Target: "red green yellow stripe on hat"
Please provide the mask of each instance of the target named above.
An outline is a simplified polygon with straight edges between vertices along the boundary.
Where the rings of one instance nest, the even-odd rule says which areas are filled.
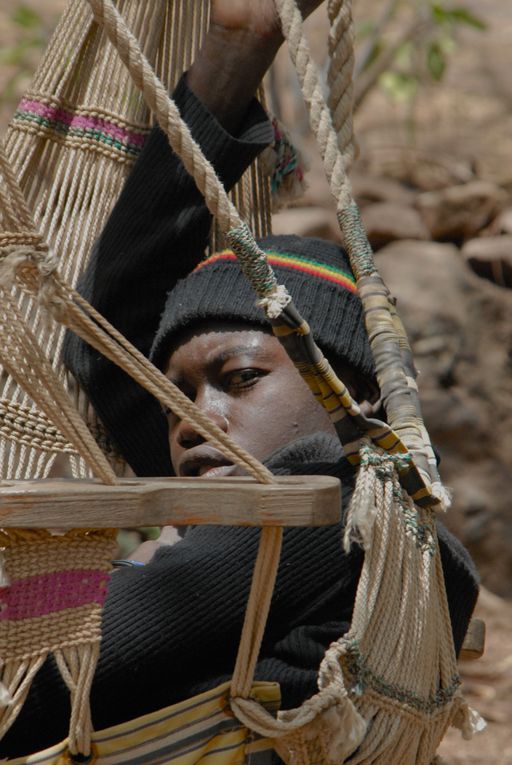
[[[339,268],[292,253],[280,252],[270,250],[266,252],[268,263],[272,266],[283,267],[334,283],[351,292],[356,293],[357,291],[355,279],[353,275]],[[193,271],[198,271],[204,267],[218,263],[236,261],[236,256],[232,250],[227,249],[210,256],[199,263]]]

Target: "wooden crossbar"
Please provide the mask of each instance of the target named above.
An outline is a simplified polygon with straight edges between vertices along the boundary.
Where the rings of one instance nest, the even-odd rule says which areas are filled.
[[[485,648],[486,626],[484,621],[477,618],[472,618],[467,631],[464,640],[459,657],[460,660],[469,661],[479,659],[484,654]]]
[[[338,479],[324,476],[287,476],[277,478],[274,484],[261,484],[248,477],[120,479],[119,485],[108,486],[92,480],[70,480],[4,481],[0,483],[0,527],[37,528],[115,528],[149,526],[203,524],[254,526],[320,526],[338,523],[341,517],[341,491]]]

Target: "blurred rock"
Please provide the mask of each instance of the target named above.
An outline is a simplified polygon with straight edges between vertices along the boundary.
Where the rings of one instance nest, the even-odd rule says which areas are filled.
[[[462,248],[462,254],[474,272],[483,277],[503,287],[512,287],[512,235],[502,235],[504,236],[482,237],[468,241]]]
[[[433,441],[441,453],[441,473],[445,484],[454,491],[454,506],[443,520],[468,546],[487,585],[503,596],[512,597],[512,514],[510,504],[512,493],[512,342],[512,293],[476,276],[453,245],[430,242],[403,241],[391,244],[380,251],[378,257],[379,270],[398,301],[398,309],[409,335],[419,373],[418,381],[425,420]]]
[[[396,180],[380,176],[372,176],[355,172],[351,174],[352,190],[355,198],[360,206],[364,206],[370,203],[381,202],[391,202],[406,205],[413,205],[417,193]]]
[[[272,228],[274,234],[294,234],[302,236],[312,236],[331,240],[340,241],[340,232],[333,206],[329,208],[317,207],[296,207],[282,210],[273,216]]]
[[[430,233],[418,211],[412,207],[396,202],[379,202],[367,206],[362,209],[362,218],[370,243],[375,251],[395,240],[409,239],[426,240],[430,238]]]
[[[431,233],[433,239],[459,242],[475,236],[497,215],[507,199],[507,193],[498,186],[490,182],[484,181],[474,181],[463,185],[451,186],[440,190],[427,192],[418,195],[417,204],[425,222]]]
[[[473,401],[464,395],[464,391],[453,388],[448,389],[423,385],[424,379],[420,377],[422,410],[431,431],[436,433],[436,443],[456,450],[459,457],[467,460],[478,459],[479,455],[479,443],[481,438],[485,438],[485,428],[481,408]]]
[[[375,176],[384,176],[400,183],[403,187],[426,191],[438,190],[450,186],[468,183],[475,179],[475,171],[474,160],[452,154],[440,153],[439,146],[433,151],[424,148],[418,149],[409,146],[377,145],[365,146],[358,166],[368,174]]]
[[[446,765],[509,765],[512,752],[510,732],[510,720],[512,716],[512,665],[510,647],[510,626],[512,622],[512,604],[481,586],[479,598],[474,616],[485,621],[486,630],[484,655],[477,661],[465,661],[458,663],[462,681],[462,693],[467,702],[483,716],[488,724],[487,729],[477,735],[466,747],[461,741],[460,732],[451,727],[438,751]]]
[[[495,235],[512,234],[512,209],[510,207],[503,210],[494,220],[490,225],[486,232],[490,235]]]

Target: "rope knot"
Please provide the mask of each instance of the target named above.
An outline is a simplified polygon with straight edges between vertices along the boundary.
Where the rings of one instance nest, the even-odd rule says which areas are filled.
[[[411,453],[406,453],[390,454],[386,452],[378,450],[373,446],[365,443],[361,448],[360,452],[361,458],[361,467],[373,467],[377,476],[383,480],[393,478],[395,471],[399,472],[410,467],[411,461]]]
[[[57,265],[56,259],[48,254],[47,249],[41,245],[21,244],[12,244],[0,248],[0,283],[5,291],[11,289],[16,280],[20,280],[32,292],[37,291],[39,286],[51,275],[55,272]]]
[[[259,297],[263,297],[276,286],[276,280],[272,270],[268,264],[266,255],[257,244],[248,226],[245,224],[228,232],[227,239],[236,255],[245,274],[249,280],[254,290]]]
[[[262,308],[269,319],[277,319],[285,308],[291,301],[291,297],[284,285],[280,285],[278,284],[264,297],[257,301],[257,305]]]

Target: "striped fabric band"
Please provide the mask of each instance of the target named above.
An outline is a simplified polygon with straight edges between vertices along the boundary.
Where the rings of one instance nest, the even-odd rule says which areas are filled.
[[[332,266],[292,253],[279,252],[270,250],[266,252],[268,263],[272,266],[283,267],[287,268],[334,283],[351,292],[356,293],[357,289],[355,279],[352,275],[339,268]],[[193,271],[197,271],[208,265],[225,262],[236,261],[237,259],[232,250],[225,250],[214,254],[199,263]]]
[[[83,570],[69,570],[46,573],[12,581],[11,585],[0,589],[0,621],[11,620],[15,621],[48,615],[53,613],[94,603],[103,605],[106,595],[109,575],[105,571]]]
[[[69,136],[87,140],[93,144],[97,144],[113,149],[130,156],[138,156],[143,145],[148,131],[134,129],[121,126],[107,116],[81,114],[34,98],[23,98],[14,116],[14,121],[42,128],[61,136]]]
[[[260,738],[243,727],[233,715],[229,707],[229,683],[224,683],[216,688],[180,703],[116,726],[93,733],[93,745],[96,765],[202,765],[239,765],[260,762],[257,754],[271,751],[270,740]],[[63,765],[70,762],[66,757],[66,741],[44,751],[9,761],[9,765]],[[252,688],[251,695],[270,711],[277,711],[280,698],[279,686],[275,683],[255,682]]]

